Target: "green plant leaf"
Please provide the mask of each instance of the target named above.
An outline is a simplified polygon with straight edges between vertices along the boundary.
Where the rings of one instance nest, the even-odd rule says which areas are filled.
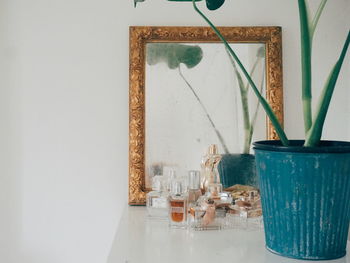
[[[224,4],[225,0],[206,0],[206,5],[209,10],[214,10],[218,9]]]
[[[147,63],[150,65],[154,65],[158,63],[163,62],[167,64],[170,69],[175,69],[179,68],[180,63],[185,64],[188,68],[192,68],[199,64],[202,59],[203,55],[202,49],[198,46],[187,45],[183,44],[171,43],[148,43],[147,46]]]
[[[322,134],[323,127],[325,120],[329,107],[338,77],[346,54],[350,43],[350,31],[349,31],[345,42],[342,51],[338,60],[334,66],[327,80],[324,88],[321,95],[317,111],[315,120],[308,134],[305,142],[305,146],[317,146],[321,138]]]
[[[312,123],[312,94],[311,85],[312,81],[311,60],[311,43],[310,36],[308,7],[307,6],[306,0],[298,0],[299,8],[300,27],[301,41],[301,51],[302,73],[302,93],[303,107],[304,123],[305,135],[311,127]]]

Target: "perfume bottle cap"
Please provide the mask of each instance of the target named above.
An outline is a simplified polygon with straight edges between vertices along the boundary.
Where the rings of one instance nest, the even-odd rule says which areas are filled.
[[[182,182],[178,180],[176,180],[172,182],[170,191],[172,195],[182,195],[185,191],[184,192],[184,187]]]
[[[192,170],[188,172],[189,177],[189,181],[188,188],[192,190],[195,190],[200,189],[200,180],[201,180],[200,176],[200,172],[196,170]]]
[[[218,150],[217,145],[213,144],[214,145],[210,145],[208,150],[208,154],[211,155],[216,155],[218,154]]]

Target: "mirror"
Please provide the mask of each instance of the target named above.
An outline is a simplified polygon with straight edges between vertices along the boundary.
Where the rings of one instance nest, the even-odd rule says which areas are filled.
[[[175,169],[181,174],[185,174],[187,170],[199,169],[201,158],[210,144],[217,144],[221,153],[249,153],[251,141],[262,139],[273,139],[278,138],[259,105],[254,94],[249,88],[243,75],[236,64],[227,53],[225,48],[210,28],[202,27],[130,27],[130,129],[129,170],[129,205],[142,205],[145,201],[145,194],[151,187],[150,180],[154,175],[165,174],[168,169]],[[283,114],[282,95],[281,31],[279,27],[225,27],[219,29],[226,38],[252,76],[257,86],[269,101],[281,122]]]

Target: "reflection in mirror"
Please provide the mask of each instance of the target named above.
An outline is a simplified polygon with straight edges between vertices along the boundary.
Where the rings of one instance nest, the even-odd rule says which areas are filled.
[[[199,169],[201,157],[209,145],[214,144],[218,145],[220,153],[249,153],[252,140],[266,139],[266,120],[264,112],[260,110],[255,96],[251,90],[244,77],[221,43],[146,43],[145,88],[145,182],[146,188],[150,188],[150,179],[155,175],[161,175],[166,173],[167,169],[175,169],[183,175],[187,170]],[[235,51],[251,74],[261,93],[265,94],[266,81],[265,60],[265,43],[232,43],[231,46]]]

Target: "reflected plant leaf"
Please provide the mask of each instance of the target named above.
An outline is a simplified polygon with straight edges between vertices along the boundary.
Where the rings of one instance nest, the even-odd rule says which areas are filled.
[[[256,56],[260,58],[265,58],[265,46],[261,46],[257,51],[257,52]]]
[[[234,70],[235,75],[236,75],[240,92],[241,103],[242,107],[242,111],[244,130],[244,139],[243,154],[249,154],[250,150],[253,133],[259,107],[260,104],[258,103],[254,112],[252,120],[250,120],[250,114],[249,107],[250,109],[248,98],[248,94],[250,85],[248,81],[248,83],[244,84],[243,78],[236,65],[236,63],[233,58],[230,54],[227,48],[226,49],[227,53]],[[261,45],[258,49],[256,53],[256,59],[249,74],[252,78],[257,67],[261,60],[265,58],[265,47]],[[261,95],[263,89],[264,83],[264,70],[263,75],[259,91]]]
[[[146,0],[134,0],[134,7],[136,7],[137,3],[140,2],[144,2]]]
[[[193,46],[181,44],[173,43],[153,43],[147,45],[147,63],[150,65],[154,65],[158,63],[163,62],[167,64],[170,69],[175,69],[179,68],[180,64],[185,64],[188,68],[192,68],[199,64],[203,57],[203,53],[202,49],[198,46]]]

